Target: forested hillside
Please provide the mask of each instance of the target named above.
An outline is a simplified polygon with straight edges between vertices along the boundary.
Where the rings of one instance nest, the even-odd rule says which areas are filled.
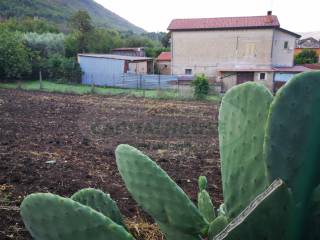
[[[119,31],[131,31],[135,33],[142,33],[145,31],[105,8],[92,0],[0,0],[0,14],[1,18],[22,17],[37,17],[44,18],[60,25],[63,30],[67,28],[66,24],[68,19],[78,10],[86,10],[92,18],[96,26],[100,27],[113,28]]]

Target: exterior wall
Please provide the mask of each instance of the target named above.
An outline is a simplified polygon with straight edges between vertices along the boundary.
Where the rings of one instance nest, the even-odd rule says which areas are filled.
[[[170,75],[171,73],[171,61],[157,61],[157,68],[160,74],[163,75]]]
[[[132,73],[143,74],[147,74],[148,72],[148,68],[147,61],[142,61],[144,62],[129,62],[129,72]]]
[[[259,80],[259,76],[260,72],[255,72],[254,75],[254,81],[258,83],[264,84],[270,91],[273,91],[273,86],[274,80],[273,82],[274,74],[273,72],[266,72],[266,79],[264,80]]]
[[[265,68],[271,66],[273,29],[251,29],[247,30],[231,30],[199,31],[176,31],[172,32],[171,40],[172,56],[172,74],[183,75],[185,74],[185,69],[192,69],[192,74],[196,74],[203,73],[208,76],[217,76],[218,69],[227,68]]]
[[[296,37],[289,34],[276,29],[274,31],[274,36],[272,54],[272,65],[276,67],[292,67],[294,64],[294,51],[296,43]],[[286,49],[285,50],[284,45],[287,40],[288,44],[288,48]]]
[[[224,92],[225,92],[234,86],[237,85],[237,72],[224,72],[222,75],[222,88]],[[274,73],[272,72],[265,72],[266,74],[266,79],[264,80],[259,80],[259,74],[263,72],[254,72],[254,82],[260,83],[265,85],[270,91],[273,91],[273,83]]]
[[[123,75],[124,71],[125,61],[121,60],[101,58],[88,57],[82,56],[78,56],[78,60],[82,70],[83,74],[82,79],[82,83],[85,84],[105,85],[109,82],[115,81]]]

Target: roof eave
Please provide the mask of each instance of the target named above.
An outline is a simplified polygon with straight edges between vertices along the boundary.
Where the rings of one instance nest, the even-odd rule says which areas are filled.
[[[280,27],[277,29],[279,30],[286,33],[296,37],[297,38],[301,38],[301,35],[298,34],[293,32]]]
[[[171,32],[178,31],[207,31],[224,30],[239,30],[244,29],[242,30],[249,29],[269,29],[280,28],[280,25],[275,25],[273,26],[256,26],[238,27],[232,27],[214,28],[182,28],[176,29],[168,27],[170,28],[166,29]]]

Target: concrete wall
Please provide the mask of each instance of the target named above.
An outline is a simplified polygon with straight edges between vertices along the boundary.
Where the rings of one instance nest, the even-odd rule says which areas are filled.
[[[273,43],[272,60],[272,65],[278,67],[292,67],[294,64],[294,51],[296,43],[296,37],[293,36],[287,33],[283,32],[279,30],[274,30],[274,39]],[[284,44],[287,40],[288,44],[288,48],[286,49],[284,48]]]
[[[171,73],[171,61],[157,61],[156,66],[157,64],[157,68],[160,74],[165,75],[170,75]]]
[[[185,74],[185,69],[192,69],[192,74],[196,74],[203,73],[208,76],[217,76],[217,70],[224,68],[265,68],[271,66],[273,29],[252,29],[250,30],[226,30],[204,31],[184,31],[172,32],[172,73],[175,74],[181,75]]]
[[[129,72],[132,73],[143,74],[147,74],[148,72],[148,70],[147,61],[143,61],[145,62],[129,62]]]
[[[222,75],[222,87],[223,91],[227,91],[228,90],[237,84],[237,72],[224,72]],[[266,74],[266,79],[264,80],[259,80],[259,76],[261,72],[255,72],[254,75],[254,82],[261,83],[259,84],[263,84],[271,91],[273,91],[273,83],[274,73],[272,72],[265,72]]]

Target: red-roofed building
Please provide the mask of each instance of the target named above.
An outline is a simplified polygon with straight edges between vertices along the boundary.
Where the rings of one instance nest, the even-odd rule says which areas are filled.
[[[158,57],[156,60],[156,66],[159,73],[159,74],[166,75],[170,75],[171,73],[171,52],[162,52]]]
[[[190,19],[176,19],[171,22],[168,28],[171,34],[171,73],[177,75],[194,75],[203,73],[212,80],[221,83],[222,91],[226,91],[234,85],[248,81],[255,81],[263,83],[272,90],[274,90],[274,83],[277,72],[274,68],[290,68],[294,67],[294,51],[296,42],[300,35],[281,28],[278,18],[270,12],[264,16],[238,17],[212,18]]]

